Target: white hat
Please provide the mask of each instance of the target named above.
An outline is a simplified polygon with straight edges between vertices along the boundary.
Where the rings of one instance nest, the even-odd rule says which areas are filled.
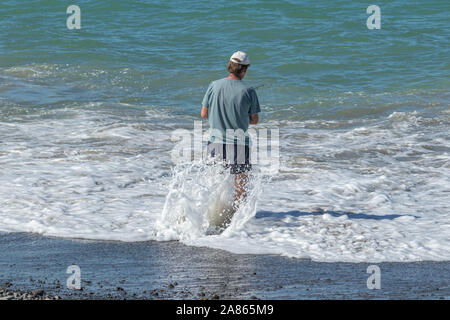
[[[246,53],[241,51],[238,51],[234,53],[233,54],[230,58],[230,61],[243,65],[249,65],[250,63],[250,61],[247,54]]]

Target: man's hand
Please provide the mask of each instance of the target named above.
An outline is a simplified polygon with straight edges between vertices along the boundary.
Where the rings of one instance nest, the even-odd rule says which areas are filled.
[[[208,108],[207,108],[204,106],[202,106],[201,113],[201,117],[205,119],[208,119]]]
[[[259,120],[259,118],[258,114],[254,114],[250,116],[250,122],[248,123],[253,124],[257,124]]]

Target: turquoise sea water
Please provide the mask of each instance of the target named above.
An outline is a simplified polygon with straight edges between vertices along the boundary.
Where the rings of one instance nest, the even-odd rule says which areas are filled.
[[[230,55],[238,49],[248,51],[252,64],[247,80],[256,86],[265,85],[258,90],[262,101],[277,118],[281,117],[301,119],[321,116],[329,119],[359,116],[366,114],[388,114],[391,110],[408,109],[408,95],[415,95],[420,100],[432,95],[436,103],[443,103],[450,82],[450,26],[448,22],[449,2],[441,0],[429,1],[377,1],[381,9],[381,30],[368,30],[366,26],[366,9],[370,3],[358,1],[95,1],[81,1],[76,3],[81,9],[81,30],[67,30],[66,25],[66,8],[73,3],[69,1],[2,1],[1,10],[0,46],[2,77],[9,75],[28,79],[30,74],[11,71],[11,67],[35,67],[42,87],[28,88],[26,95],[4,85],[12,79],[3,79],[2,95],[12,102],[29,102],[35,105],[46,105],[70,101],[117,101],[179,108],[183,113],[197,110],[206,86],[210,81],[225,75],[225,66]],[[348,92],[364,94],[364,98],[349,97]],[[381,98],[376,94],[389,94],[388,98]],[[385,107],[392,102],[395,106]]]
[[[227,75],[225,68],[230,55],[237,50],[247,51],[252,62],[245,81],[257,88],[262,110],[260,127],[280,129],[280,171],[265,188],[264,197],[258,202],[257,217],[247,223],[248,238],[230,233],[223,239],[173,237],[194,245],[205,245],[245,253],[273,253],[325,261],[376,261],[450,260],[450,188],[449,157],[450,43],[449,2],[444,0],[420,1],[378,1],[374,3],[358,1],[110,1],[29,1],[5,0],[0,3],[0,209],[0,231],[34,232],[54,236],[132,241],[159,239],[154,224],[164,205],[172,163],[170,153],[174,145],[169,136],[178,127],[193,129],[193,120],[199,120],[200,103],[209,82]],[[66,8],[74,3],[81,8],[81,30],[68,30]],[[381,7],[381,30],[368,30],[366,8],[372,4]],[[360,219],[362,214],[389,217],[380,219]],[[341,215],[352,217],[353,212],[359,220],[342,220]],[[328,211],[336,213],[323,217],[314,213]],[[258,239],[258,246],[252,246],[252,239]]]

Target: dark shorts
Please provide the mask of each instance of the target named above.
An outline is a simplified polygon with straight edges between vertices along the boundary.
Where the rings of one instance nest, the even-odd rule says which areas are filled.
[[[237,174],[247,172],[251,170],[250,157],[250,150],[249,146],[240,145],[234,144],[224,144],[208,142],[207,147],[207,152],[209,156],[219,161],[223,162],[225,168],[230,168],[230,174]]]

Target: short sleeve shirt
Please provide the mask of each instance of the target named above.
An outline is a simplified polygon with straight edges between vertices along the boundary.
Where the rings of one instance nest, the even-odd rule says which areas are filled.
[[[233,132],[244,132],[246,135],[249,125],[250,115],[257,114],[261,111],[257,95],[255,89],[246,85],[243,81],[224,78],[211,82],[202,101],[202,105],[208,109],[208,116],[210,127],[210,141],[215,143],[230,144],[244,144],[249,145],[250,142],[248,136],[243,140],[236,138],[238,135],[230,134]]]

